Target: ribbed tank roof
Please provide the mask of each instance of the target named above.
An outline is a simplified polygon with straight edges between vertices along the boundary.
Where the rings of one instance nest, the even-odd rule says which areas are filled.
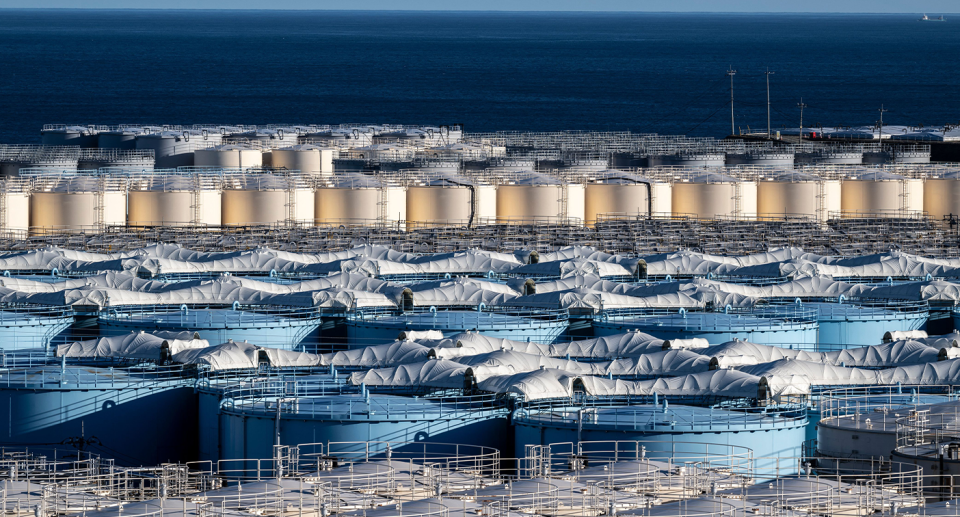
[[[237,190],[285,190],[289,188],[290,184],[290,179],[282,175],[268,174],[238,174],[224,177],[224,184],[225,188]]]
[[[703,173],[689,178],[689,183],[733,183],[740,182],[740,180],[734,177],[718,173]]]
[[[559,179],[555,177],[533,172],[527,172],[508,180],[508,184],[521,185],[560,185],[561,183]]]
[[[355,173],[345,173],[347,174],[336,175],[325,179],[328,186],[335,188],[380,188],[382,184],[381,180],[374,176]]]
[[[601,182],[604,184],[623,185],[648,184],[652,182],[649,179],[633,174],[616,171],[601,171],[596,176],[597,182]]]
[[[863,172],[858,172],[851,175],[850,178],[855,180],[872,181],[897,181],[905,179],[904,176],[899,175],[883,171],[865,171]]]

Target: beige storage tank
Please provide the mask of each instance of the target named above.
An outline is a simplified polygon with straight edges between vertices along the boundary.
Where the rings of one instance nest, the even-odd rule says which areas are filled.
[[[906,215],[915,215],[923,210],[923,180],[909,178],[883,171],[866,171],[851,175],[843,179],[841,186],[841,203],[842,217],[848,218],[869,216],[870,217],[902,217]]]
[[[672,184],[663,182],[654,182],[650,184],[651,188],[651,194],[652,198],[651,202],[652,214],[655,216],[672,216]]]
[[[406,190],[401,184],[389,182],[377,177],[355,173],[349,173],[330,177],[317,187],[315,195],[315,219],[317,225],[371,226],[381,224],[391,224],[403,220],[407,214],[407,197]]]
[[[30,223],[30,180],[9,178],[0,182],[0,233],[6,236],[21,238],[26,236]]]
[[[960,170],[929,176],[926,180],[923,191],[924,209],[932,220],[943,220],[945,216],[951,215],[956,216],[960,215]]]
[[[326,148],[308,144],[304,144],[272,150],[272,167],[301,172],[306,175],[332,175],[334,170],[334,160],[337,156],[337,150],[330,148]]]
[[[650,181],[632,174],[610,172],[599,175],[586,185],[585,192],[585,214],[584,221],[587,226],[593,226],[598,219],[598,214],[607,214],[619,216],[633,216],[648,215],[651,211]]]
[[[585,194],[583,184],[565,184],[555,177],[531,172],[517,175],[509,175],[503,179],[497,190],[497,223],[517,223],[543,221],[544,222],[571,219],[582,222],[585,211]]]
[[[242,169],[261,168],[263,164],[263,150],[258,146],[238,144],[225,144],[203,149],[194,150],[194,165],[198,167],[211,167],[233,169]]]
[[[839,180],[829,180],[810,174],[795,172],[786,172],[775,175],[761,177],[757,185],[757,218],[768,220],[789,217],[811,217],[823,222],[841,208],[841,188]]]
[[[33,190],[30,200],[30,225],[32,234],[44,234],[62,231],[73,232],[96,232],[106,226],[121,226],[126,224],[126,199],[125,178],[118,177],[91,175],[38,175],[33,180]]]
[[[684,175],[672,185],[672,212],[676,215],[688,215],[699,218],[710,219],[720,217],[730,217],[744,219],[756,218],[757,205],[757,187],[755,182],[745,181],[730,176],[717,173],[702,173],[690,175]]]
[[[129,180],[127,226],[185,225],[221,225],[221,177],[217,175],[195,173],[193,174],[153,174],[142,176],[132,176]]]
[[[470,180],[454,175],[439,175],[415,180],[407,185],[406,198],[406,220],[409,228],[418,226],[441,225],[473,225],[479,221],[476,215],[477,201],[477,186]]]
[[[194,154],[197,149],[204,149],[218,145],[222,142],[222,135],[217,132],[186,130],[182,131],[163,131],[156,133],[148,133],[136,135],[136,149],[153,149],[155,154],[155,167],[161,169],[195,165]]]
[[[304,177],[298,174],[251,174],[225,175],[223,181],[222,206],[222,224],[228,226],[269,225],[308,221],[312,223],[314,210],[314,198],[312,189]]]

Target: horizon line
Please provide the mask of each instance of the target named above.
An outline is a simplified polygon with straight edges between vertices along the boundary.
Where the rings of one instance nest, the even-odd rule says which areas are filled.
[[[909,16],[926,14],[922,11],[914,12],[876,12],[854,11],[684,11],[640,10],[606,10],[602,9],[590,10],[536,10],[472,9],[354,9],[310,8],[254,8],[232,7],[228,8],[206,7],[184,7],[168,8],[146,7],[10,7],[0,6],[0,10],[45,11],[195,11],[260,11],[264,12],[279,11],[313,11],[355,13],[410,13],[414,12],[433,13],[496,13],[529,14],[589,13],[630,14],[726,14],[749,15],[848,15],[852,14],[867,15]],[[935,12],[934,16],[947,15],[960,15],[960,13],[942,12]]]

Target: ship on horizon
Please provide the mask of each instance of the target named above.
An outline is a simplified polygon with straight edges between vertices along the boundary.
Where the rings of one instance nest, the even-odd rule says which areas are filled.
[[[932,21],[945,22],[946,20],[943,15],[940,16],[936,18],[930,18],[927,14],[923,14],[922,18],[921,18],[917,21]]]

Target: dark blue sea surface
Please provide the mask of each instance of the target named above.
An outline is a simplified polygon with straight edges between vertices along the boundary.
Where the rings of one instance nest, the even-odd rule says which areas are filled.
[[[765,68],[771,69],[772,126],[798,126],[800,98],[808,105],[804,121],[826,125],[875,123],[881,103],[888,109],[884,123],[940,125],[960,122],[960,68],[956,63],[960,42],[960,18],[942,23],[920,23],[914,15],[752,15],[691,14],[240,11],[0,10],[0,142],[38,142],[43,123],[327,123],[371,122],[421,124],[462,123],[468,131],[517,130],[624,130],[722,137],[730,131],[728,65],[739,71],[735,79],[737,127],[766,128]]]

